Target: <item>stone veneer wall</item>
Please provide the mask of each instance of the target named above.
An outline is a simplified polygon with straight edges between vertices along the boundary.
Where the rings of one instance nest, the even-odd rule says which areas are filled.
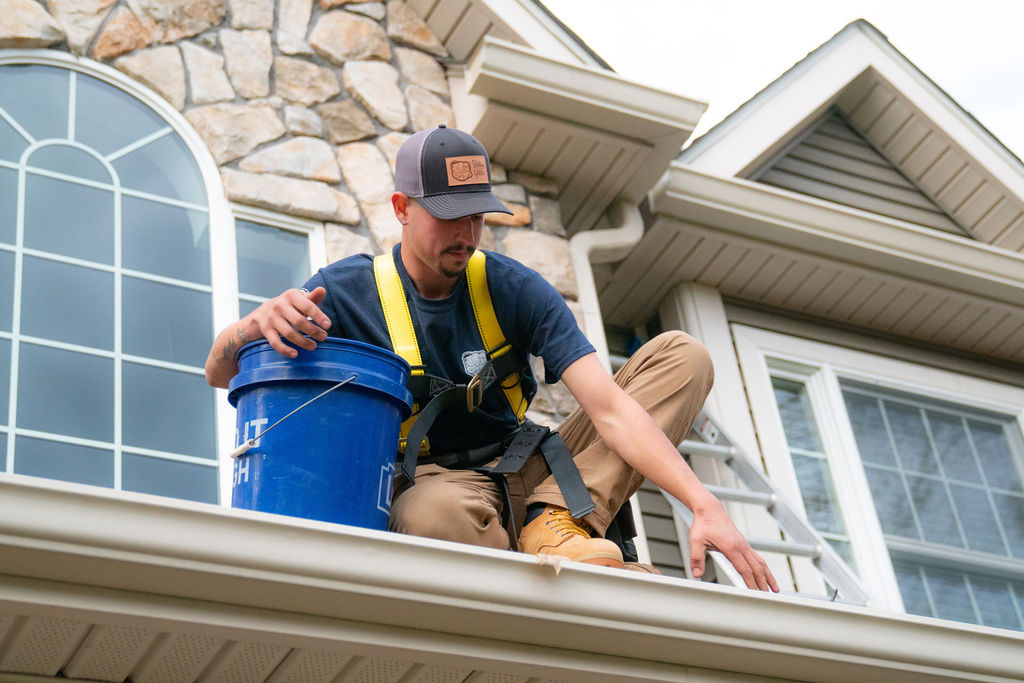
[[[394,155],[410,133],[440,124],[455,125],[443,63],[450,58],[442,44],[421,19],[401,1],[301,0],[4,0],[0,20],[0,48],[49,47],[107,63],[153,89],[186,116],[219,164],[227,197],[232,201],[324,222],[329,261],[360,252],[381,253],[400,240],[400,227],[391,210]],[[489,214],[481,247],[505,253],[540,271],[576,310],[577,287],[557,201],[559,187],[551,180],[493,166],[495,190],[515,215]],[[529,415],[540,423],[555,424],[576,405],[562,385],[542,385]]]

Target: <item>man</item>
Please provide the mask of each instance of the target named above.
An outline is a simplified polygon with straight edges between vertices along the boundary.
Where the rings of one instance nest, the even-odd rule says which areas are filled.
[[[706,550],[717,549],[729,559],[750,588],[779,591],[773,575],[728,518],[721,503],[702,485],[674,447],[691,427],[711,387],[714,375],[706,349],[681,331],[661,335],[638,351],[613,379],[605,371],[559,294],[536,273],[502,254],[486,254],[486,281],[496,318],[520,362],[522,400],[528,403],[537,387],[526,360],[528,353],[543,358],[547,382],[562,381],[581,406],[558,428],[595,505],[582,519],[571,517],[562,489],[538,454],[500,482],[477,468],[500,459],[492,446],[507,445],[518,426],[517,411],[496,381],[472,412],[458,405],[441,411],[428,431],[429,453],[419,458],[414,485],[398,490],[392,503],[390,527],[395,531],[498,548],[511,546],[502,513],[511,514],[512,533],[522,524],[518,545],[524,552],[558,555],[582,562],[626,568],[619,547],[602,537],[619,509],[647,478],[683,502],[695,515],[690,537],[692,573],[703,576]],[[400,279],[425,371],[456,384],[467,384],[488,355],[475,319],[479,312],[465,273],[479,243],[486,211],[511,212],[491,193],[489,157],[480,142],[464,132],[442,126],[413,135],[397,153],[393,210],[402,227],[402,240],[393,251],[393,270]],[[210,385],[225,387],[237,370],[235,351],[246,342],[264,338],[285,357],[298,353],[284,341],[308,350],[329,336],[352,338],[390,349],[394,344],[384,309],[380,276],[370,256],[362,255],[341,260],[317,272],[303,289],[290,289],[219,333],[205,366]]]

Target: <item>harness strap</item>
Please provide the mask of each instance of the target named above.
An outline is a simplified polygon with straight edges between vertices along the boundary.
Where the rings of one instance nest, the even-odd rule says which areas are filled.
[[[470,258],[467,268],[467,283],[476,321],[485,349],[493,349],[493,358],[511,352],[511,347],[507,343],[495,313],[486,278],[486,254],[478,249]],[[528,406],[522,391],[519,370],[507,376],[500,375],[503,379],[501,386],[518,422],[522,425]]]
[[[453,406],[464,404],[468,412],[472,412],[480,405],[484,392],[500,377],[506,376],[513,366],[519,367],[513,354],[504,354],[489,362],[465,385],[455,384],[445,379],[425,374],[418,383],[429,380],[429,399],[418,415],[405,437],[401,467],[406,476],[413,480],[417,458],[421,453],[421,446],[426,439],[426,435],[436,418],[446,409]]]
[[[374,258],[374,274],[384,316],[394,352],[408,362],[412,368],[410,381],[425,374],[411,315],[406,299],[404,288],[392,255],[388,253]],[[406,443],[408,435],[420,411],[420,404],[414,403],[410,416],[402,424],[400,430],[400,447]],[[424,446],[429,450],[429,441]],[[412,391],[414,397],[419,395]]]

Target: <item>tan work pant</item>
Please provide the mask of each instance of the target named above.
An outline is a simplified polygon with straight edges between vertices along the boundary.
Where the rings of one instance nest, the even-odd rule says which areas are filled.
[[[501,522],[502,495],[489,476],[466,470],[449,470],[431,463],[416,468],[416,484],[404,490],[392,501],[390,527],[392,531],[501,549],[510,547],[509,537]],[[674,331],[661,334],[638,350],[614,376],[614,380],[651,415],[673,443],[679,443],[688,433],[714,383],[712,363],[705,347],[684,332]],[[558,428],[597,507],[584,519],[602,536],[621,506],[641,486],[643,478],[605,445],[587,415],[577,407]],[[542,457],[536,453],[517,474],[508,475],[516,533],[520,530],[528,504],[545,503],[566,507],[562,496]]]

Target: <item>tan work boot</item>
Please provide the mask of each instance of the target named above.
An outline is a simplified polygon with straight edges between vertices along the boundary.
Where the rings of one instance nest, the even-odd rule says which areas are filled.
[[[520,536],[519,546],[522,552],[540,555],[557,555],[575,561],[618,568],[623,568],[623,558],[620,550],[613,542],[600,538],[591,538],[589,533],[581,527],[580,522],[574,519],[566,509],[548,505],[542,514],[524,527]]]

